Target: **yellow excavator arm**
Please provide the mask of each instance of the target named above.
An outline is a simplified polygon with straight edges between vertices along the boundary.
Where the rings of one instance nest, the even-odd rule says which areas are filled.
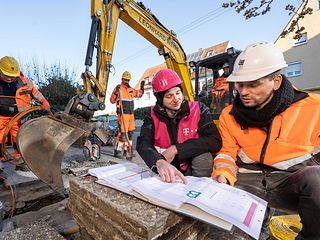
[[[112,58],[114,50],[114,46],[119,18],[129,26],[152,44],[158,49],[158,53],[164,57],[168,68],[176,71],[183,81],[183,90],[187,98],[192,101],[194,100],[194,94],[185,53],[178,40],[175,33],[165,28],[153,14],[141,3],[137,3],[132,0],[121,1],[117,0],[107,2],[100,0],[91,0],[91,9],[92,23],[89,40],[85,66],[86,64],[86,72],[82,75],[84,82],[84,90],[88,93],[94,93],[100,101],[104,101],[108,83],[109,75],[112,65]],[[89,67],[92,65],[94,46],[98,46],[97,52],[96,75],[95,79],[89,71]]]
[[[31,120],[22,125],[17,136],[17,144],[22,155],[29,167],[36,175],[53,189],[64,196],[64,187],[61,172],[61,165],[64,154],[67,150],[80,136],[85,134],[89,135],[91,131],[90,120],[96,110],[102,110],[106,107],[104,103],[106,96],[109,76],[112,66],[112,59],[119,18],[128,25],[157,48],[159,54],[163,56],[168,68],[176,71],[183,81],[182,85],[184,94],[191,102],[195,99],[185,52],[183,50],[174,32],[169,30],[163,26],[155,16],[141,3],[137,3],[132,0],[91,0],[91,15],[92,21],[85,62],[85,70],[81,77],[83,80],[83,87],[69,102],[64,112],[60,112],[53,117],[49,116]],[[90,72],[90,68],[93,64],[93,54],[96,47],[95,73]]]

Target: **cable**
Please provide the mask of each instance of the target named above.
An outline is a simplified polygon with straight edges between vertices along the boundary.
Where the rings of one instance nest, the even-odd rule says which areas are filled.
[[[231,10],[232,9],[220,9],[223,11],[218,12],[217,15],[211,17],[206,19],[205,21],[200,22],[196,24],[186,31],[182,32],[179,34],[180,36],[185,34],[200,26],[205,24],[209,22],[222,15]]]
[[[9,132],[13,125],[23,117],[28,114],[32,112],[37,110],[41,110],[41,107],[39,106],[35,106],[37,107],[31,107],[31,108],[18,113],[13,117],[11,119],[4,130],[4,131],[1,144],[1,150],[4,155],[8,157],[8,156],[12,156],[6,151],[6,139]],[[51,112],[50,116],[52,114]]]
[[[198,18],[187,24],[178,30],[177,32],[180,36],[185,34],[193,30],[201,25],[203,25],[222,15],[231,10],[232,9],[226,9],[222,7],[219,7],[215,9]],[[123,59],[114,64],[115,65],[120,66],[127,62],[131,61],[131,60],[143,55],[151,50],[153,46],[151,44],[147,47],[142,49]]]
[[[12,218],[14,214],[15,206],[15,193],[13,189],[11,184],[9,182],[9,186],[11,191],[11,214],[10,218]],[[0,175],[0,179],[6,180],[6,178],[1,176]],[[5,171],[2,169],[0,169],[1,171]]]

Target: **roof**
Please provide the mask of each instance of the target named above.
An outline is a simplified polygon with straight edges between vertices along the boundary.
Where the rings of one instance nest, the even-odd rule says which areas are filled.
[[[187,60],[188,62],[193,61],[198,61],[214,55],[216,55],[225,52],[230,45],[230,41],[225,41],[225,42],[203,49],[201,47],[198,51],[187,55]]]
[[[149,85],[146,81],[145,89],[153,88],[151,86],[151,80],[156,73],[161,70],[167,68],[165,63],[163,63],[149,68],[145,70],[145,71],[142,76],[134,87],[139,90],[141,81],[146,79],[147,78],[151,79]]]
[[[194,61],[202,60],[209,57],[226,52],[226,51],[231,45],[229,40],[222,43],[215,45],[209,47],[204,49],[200,48],[198,51],[187,55],[187,62]],[[151,88],[151,81],[154,75],[159,71],[167,68],[165,63],[158,65],[146,69],[142,76],[139,80],[135,86],[136,89],[140,88],[140,83],[141,81],[146,79],[147,77],[150,81],[150,83],[145,85],[145,89],[147,89]]]

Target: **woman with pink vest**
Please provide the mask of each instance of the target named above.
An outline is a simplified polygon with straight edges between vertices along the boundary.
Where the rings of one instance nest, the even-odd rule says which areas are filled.
[[[203,104],[199,102],[189,102],[185,100],[183,95],[180,77],[174,71],[167,69],[159,71],[154,77],[152,81],[153,92],[157,99],[156,105],[150,109],[150,113],[145,117],[140,136],[137,141],[137,151],[148,166],[150,168],[159,174],[162,180],[168,182],[175,182],[177,177],[186,182],[184,175],[201,176],[205,176],[209,177],[213,167],[213,154],[221,149],[221,137],[213,121],[213,117],[207,107]]]

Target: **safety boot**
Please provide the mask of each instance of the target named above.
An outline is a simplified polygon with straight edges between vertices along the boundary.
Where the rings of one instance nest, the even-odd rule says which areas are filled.
[[[121,151],[114,150],[114,155],[113,156],[117,158],[123,159],[123,156]]]

